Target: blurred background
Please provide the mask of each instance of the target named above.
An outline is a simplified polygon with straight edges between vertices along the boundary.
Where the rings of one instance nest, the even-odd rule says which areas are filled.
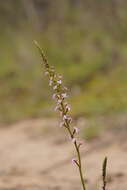
[[[95,0],[97,1],[89,0],[54,0],[56,1],[48,0],[7,0],[0,3],[0,82],[1,86],[0,91],[0,122],[12,122],[28,118],[48,116],[52,116],[52,109],[49,103],[51,93],[45,79],[42,75],[43,70],[40,65],[40,58],[32,40],[37,40],[44,50],[51,65],[54,65],[58,71],[64,75],[64,81],[71,90],[71,101],[73,109],[73,115],[77,116],[90,117],[125,114],[127,110],[127,34],[127,10],[127,2],[123,0]]]
[[[33,42],[34,40],[38,41],[40,45],[43,49],[51,65],[55,66],[56,70],[63,75],[64,82],[69,89],[69,97],[68,101],[72,108],[71,112],[76,123],[81,129],[81,135],[85,142],[89,141],[90,145],[85,145],[84,155],[87,154],[86,163],[88,174],[87,182],[93,190],[97,185],[97,180],[100,179],[101,163],[106,153],[110,160],[110,166],[108,180],[110,184],[111,190],[117,189],[121,189],[125,190],[127,186],[127,166],[126,168],[127,150],[126,138],[127,130],[127,0],[7,0],[0,2],[0,127],[0,151],[1,155],[0,160],[1,165],[0,174],[0,190],[12,190],[29,189],[36,190],[45,189],[58,190],[67,189],[80,190],[80,184],[78,175],[72,167],[67,165],[70,161],[73,154],[71,145],[68,144],[68,139],[63,134],[62,130],[58,131],[58,116],[54,112],[54,104],[52,100],[52,92],[49,87],[47,79],[44,75],[44,71],[41,65],[41,58]],[[45,171],[50,173],[45,175]],[[93,174],[93,168],[95,173]]]

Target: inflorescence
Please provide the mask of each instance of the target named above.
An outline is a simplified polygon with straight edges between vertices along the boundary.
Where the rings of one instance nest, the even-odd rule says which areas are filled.
[[[72,161],[73,164],[76,164],[79,169],[80,176],[83,189],[84,190],[86,190],[85,183],[82,171],[82,167],[80,151],[80,147],[83,143],[83,141],[81,141],[76,138],[76,134],[79,133],[79,129],[76,127],[74,127],[70,124],[72,124],[72,118],[69,113],[71,109],[70,110],[70,105],[68,104],[66,100],[68,97],[67,91],[68,91],[67,87],[64,86],[62,79],[62,75],[56,73],[54,67],[50,66],[49,65],[47,60],[42,50],[36,41],[34,42],[39,51],[43,61],[43,63],[45,70],[45,75],[48,77],[49,81],[49,85],[52,89],[53,90],[53,94],[52,98],[56,101],[56,104],[55,111],[59,111],[61,119],[60,126],[66,128],[69,134],[69,137],[74,145],[75,149],[77,153],[77,158],[73,158]]]

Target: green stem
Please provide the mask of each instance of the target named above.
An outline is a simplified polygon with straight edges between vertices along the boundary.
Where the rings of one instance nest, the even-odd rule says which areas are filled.
[[[84,190],[86,190],[85,181],[83,176],[82,167],[81,157],[78,145],[77,146],[77,142],[75,142],[74,145],[77,153],[78,159],[78,165],[77,165],[79,169],[80,177],[83,189]],[[67,129],[69,133],[71,138],[75,137],[74,136],[70,128],[70,126],[68,122],[66,120]],[[65,112],[64,106],[62,101],[61,103],[61,106],[62,108],[64,114]]]
[[[78,158],[78,165],[80,176],[81,181],[83,189],[83,190],[87,190],[86,189],[85,183],[82,170],[82,166],[81,157],[78,145],[77,146],[77,142],[74,143],[77,154]],[[73,135],[69,127],[68,128],[67,128],[69,132],[71,137],[73,136]],[[67,125],[69,126],[69,124]]]
[[[75,147],[77,152],[79,164],[78,168],[79,166],[79,171],[82,185],[83,189],[84,190],[86,190],[85,182],[83,177],[82,166],[81,157],[80,153],[79,148],[76,142],[75,143]]]
[[[78,161],[78,165],[77,165],[79,169],[80,176],[83,189],[84,190],[86,190],[85,183],[83,176],[82,168],[81,157],[79,149],[79,145],[78,147],[77,142],[75,142],[74,145],[77,153]],[[47,60],[44,54],[42,49],[41,49],[39,45],[35,40],[34,42],[35,44],[38,49],[43,60],[44,65],[46,69],[49,69],[49,65]],[[66,121],[66,127],[69,133],[71,138],[73,139],[74,138],[74,134],[72,132],[70,128],[70,123],[69,125],[68,121]],[[61,105],[63,114],[65,114],[65,110],[63,102],[61,102]]]

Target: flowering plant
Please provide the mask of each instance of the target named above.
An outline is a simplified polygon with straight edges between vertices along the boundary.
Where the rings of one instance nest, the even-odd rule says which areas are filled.
[[[67,94],[67,90],[68,90],[64,85],[62,81],[62,75],[56,73],[54,67],[50,66],[48,63],[47,59],[39,45],[35,40],[34,42],[40,53],[43,63],[45,70],[45,75],[48,77],[49,81],[49,85],[53,90],[53,98],[56,102],[56,104],[55,111],[59,111],[60,113],[61,120],[60,127],[62,127],[66,128],[67,132],[69,133],[69,137],[74,145],[75,150],[77,154],[77,158],[73,158],[72,161],[72,163],[76,165],[78,167],[81,181],[82,186],[83,190],[86,190],[86,186],[82,170],[82,163],[81,159],[80,148],[83,143],[83,141],[78,140],[76,137],[76,135],[79,131],[80,130],[76,127],[74,127],[70,124],[72,124],[72,119],[69,113],[70,109],[70,107],[67,101],[66,100],[68,96]],[[103,190],[106,190],[106,172],[107,158],[105,158],[103,165],[103,174],[102,172],[103,180]]]

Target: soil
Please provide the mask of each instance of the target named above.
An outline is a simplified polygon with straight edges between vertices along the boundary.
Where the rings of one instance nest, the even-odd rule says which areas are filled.
[[[35,120],[23,121],[10,126],[6,126],[0,128],[0,190],[82,190],[78,170],[76,166],[71,163],[71,159],[76,156],[75,155],[72,142],[71,144],[65,130],[58,127],[58,121],[54,119],[45,119],[39,120]],[[102,162],[105,156],[108,156],[107,180],[108,182],[107,186],[107,190],[127,190],[127,144],[126,137],[125,133],[115,133],[110,131],[102,133],[100,137],[94,139],[89,142],[85,141],[83,146],[81,148],[83,165],[87,187],[87,189],[91,190],[102,189],[101,176],[102,168]]]

